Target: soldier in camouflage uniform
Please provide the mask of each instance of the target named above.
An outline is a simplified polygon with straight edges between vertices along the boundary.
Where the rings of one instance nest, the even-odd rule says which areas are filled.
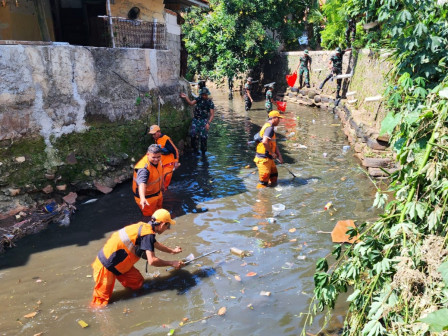
[[[331,72],[324,80],[320,85],[319,88],[321,90],[327,81],[335,76],[342,74],[343,56],[345,52],[351,50],[351,48],[345,49],[347,50],[342,51],[340,47],[336,47],[336,54],[332,56],[331,57],[329,61],[329,67],[331,71]],[[336,99],[340,99],[341,98],[340,93],[342,81],[342,79],[337,79],[337,84]]]
[[[299,89],[303,87],[303,75],[305,75],[305,84],[307,88],[310,88],[310,76],[309,72],[311,68],[312,59],[309,55],[308,49],[304,51],[304,56],[300,57],[299,80],[299,85],[300,85]]]
[[[252,79],[250,76],[247,80],[247,82],[244,87],[244,91],[245,109],[247,111],[249,111],[252,105],[253,101],[251,94],[252,86]]]
[[[267,86],[266,96],[266,100],[265,105],[267,113],[268,113],[273,110],[273,89],[273,84],[269,84],[271,85]]]
[[[355,18],[349,18],[348,23],[347,21],[346,37],[345,35],[347,45],[348,45],[352,46],[354,41],[355,41],[356,35],[356,22]],[[350,37],[351,34],[351,39]]]
[[[215,107],[213,101],[209,99],[210,91],[205,87],[199,91],[200,96],[194,100],[190,100],[185,93],[181,93],[181,98],[185,99],[188,104],[192,106],[196,105],[194,109],[194,115],[191,126],[190,130],[191,142],[194,153],[198,153],[198,140],[200,140],[201,149],[203,156],[207,150],[207,141],[209,128],[211,123],[214,118],[214,111]]]

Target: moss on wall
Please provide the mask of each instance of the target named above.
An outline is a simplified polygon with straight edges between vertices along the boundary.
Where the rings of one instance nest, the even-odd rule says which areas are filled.
[[[56,164],[52,167],[48,168],[49,159],[47,153],[48,149],[42,137],[23,139],[12,144],[6,143],[0,149],[0,170],[1,175],[0,186],[23,187],[27,185],[32,185],[39,189],[49,184],[62,183],[73,184],[89,181],[103,177],[107,177],[111,172],[129,168],[133,163],[142,157],[153,140],[148,133],[148,129],[151,124],[157,124],[158,115],[157,111],[151,111],[148,116],[143,119],[111,123],[103,120],[90,121],[89,129],[81,133],[72,133],[63,135],[58,138],[51,138],[52,151]],[[176,110],[169,102],[161,107],[161,127],[163,132],[171,137],[176,144],[186,138],[191,120],[188,109]],[[26,160],[22,163],[18,163],[15,158],[24,156]],[[52,183],[45,175],[55,175],[55,179]]]
[[[34,138],[24,139],[10,143],[9,141],[4,141],[0,149],[1,166],[0,167],[1,185],[8,185],[12,187],[24,186],[28,184],[33,184],[39,187],[45,182],[45,171],[44,164],[46,160],[45,145],[43,137],[32,137]],[[24,157],[26,161],[20,162],[15,160],[20,157]]]

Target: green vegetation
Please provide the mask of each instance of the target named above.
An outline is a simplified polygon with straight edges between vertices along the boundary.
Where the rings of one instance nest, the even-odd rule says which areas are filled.
[[[16,141],[10,144],[3,144],[0,148],[0,155],[2,163],[0,167],[0,180],[2,184],[8,184],[14,187],[23,186],[29,184],[34,184],[39,187],[43,186],[45,179],[44,175],[45,171],[43,164],[46,160],[45,145],[43,137],[36,137],[25,140]],[[15,161],[16,157],[25,157],[25,162],[20,163]]]
[[[393,133],[392,143],[402,169],[392,175],[389,190],[394,196],[392,201],[387,202],[387,194],[378,189],[374,205],[384,209],[384,213],[376,223],[364,223],[350,234],[360,234],[359,242],[351,246],[338,245],[333,252],[335,263],[329,267],[327,258],[318,261],[315,276],[315,293],[306,322],[307,326],[312,325],[314,314],[327,307],[330,315],[340,293],[351,291],[343,335],[427,335],[431,331],[448,330],[448,307],[447,264],[443,263],[448,253],[446,246],[448,235],[448,91],[447,63],[448,29],[448,4],[431,0],[413,1],[401,0],[351,1],[328,0],[325,10],[339,8],[335,16],[327,16],[328,23],[321,36],[324,41],[341,41],[341,33],[338,23],[344,13],[355,15],[364,23],[378,21],[378,28],[362,36],[361,45],[382,48],[382,53],[390,53],[390,61],[393,65],[385,95],[389,112],[382,124],[382,132]]]
[[[305,27],[303,19],[308,8],[313,8],[318,2],[314,0],[297,1],[293,0],[256,0],[252,1],[234,0],[223,1],[211,0],[209,13],[197,8],[192,8],[185,17],[185,23],[183,27],[185,35],[184,40],[189,56],[188,60],[190,75],[199,74],[214,79],[219,79],[226,76],[233,77],[259,65],[273,57],[281,43],[287,48],[297,49],[298,45],[297,38],[301,36]]]

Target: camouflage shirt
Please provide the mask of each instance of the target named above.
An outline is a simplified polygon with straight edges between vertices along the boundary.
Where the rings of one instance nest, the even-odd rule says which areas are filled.
[[[335,54],[336,55],[331,56],[330,60],[333,62],[333,69],[341,70],[342,72],[342,66],[343,56],[345,52],[346,51],[342,51],[339,55]]]
[[[200,97],[199,97],[194,100],[197,102],[194,109],[194,118],[199,119],[208,119],[210,114],[210,110],[215,108],[213,101],[211,99],[207,99],[205,100]]]
[[[300,57],[300,67],[303,68],[308,68],[308,64],[312,65],[311,64],[311,57],[307,55],[303,55],[305,56]]]

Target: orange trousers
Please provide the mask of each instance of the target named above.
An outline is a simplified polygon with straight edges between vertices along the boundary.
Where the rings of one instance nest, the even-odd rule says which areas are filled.
[[[162,170],[164,178],[164,184],[165,190],[168,189],[169,185],[170,185],[174,169],[174,165],[173,164],[169,164],[162,167]]]
[[[140,198],[138,198],[134,196],[135,201],[142,212],[143,216],[149,217],[150,216],[157,210],[162,208],[163,199],[163,195],[161,192],[158,196],[152,197],[147,199],[149,205],[145,205],[143,209],[142,208],[140,204]]]
[[[91,303],[91,307],[102,307],[107,305],[113,292],[116,278],[124,287],[136,290],[142,287],[144,279],[140,272],[134,267],[133,267],[127,272],[121,275],[117,276],[105,268],[97,257],[92,265],[93,271],[93,277],[95,282],[95,286],[93,292],[93,298]]]
[[[257,166],[259,174],[259,183],[258,188],[267,186],[270,184],[268,183],[273,184],[277,183],[278,175],[277,167],[276,166],[274,160],[267,158],[260,158],[256,157],[254,160]]]

